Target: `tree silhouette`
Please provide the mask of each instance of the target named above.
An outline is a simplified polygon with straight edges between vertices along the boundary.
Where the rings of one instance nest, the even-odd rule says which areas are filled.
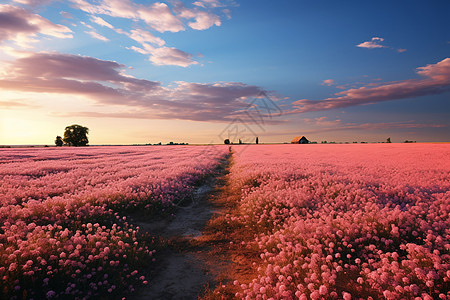
[[[64,139],[63,139],[65,143],[71,146],[86,146],[89,142],[87,136],[89,129],[86,127],[80,125],[74,124],[75,125],[67,126],[65,129],[64,135]]]
[[[63,141],[61,136],[57,136],[55,141],[55,145],[58,147],[59,145],[59,147],[63,145]]]

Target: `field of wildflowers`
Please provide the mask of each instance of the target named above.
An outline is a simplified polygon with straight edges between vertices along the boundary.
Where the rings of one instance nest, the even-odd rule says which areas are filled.
[[[205,176],[211,173],[229,149],[219,147],[204,156],[207,147],[178,147],[107,147],[16,149],[0,149],[0,299],[98,298],[107,295],[123,295],[134,291],[137,286],[148,283],[140,271],[152,262],[155,251],[152,247],[152,239],[139,231],[139,227],[129,224],[126,214],[136,212],[147,213],[149,217],[157,215],[170,215],[177,203],[190,196],[196,184]]]
[[[236,208],[224,218],[227,226],[243,233],[233,235],[242,239],[234,241],[237,251],[245,251],[254,258],[252,278],[237,278],[232,284],[238,299],[424,299],[450,299],[450,146],[443,144],[369,144],[365,145],[274,145],[234,146],[233,164],[228,177],[228,190],[236,200]]]

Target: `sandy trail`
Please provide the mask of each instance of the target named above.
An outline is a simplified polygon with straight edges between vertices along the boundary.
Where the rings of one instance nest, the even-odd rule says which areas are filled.
[[[151,220],[140,219],[133,223],[152,236],[160,236],[166,245],[157,255],[157,262],[150,272],[150,283],[131,298],[136,299],[196,299],[204,293],[206,287],[214,288],[217,283],[217,276],[224,268],[224,262],[217,261],[209,255],[214,245],[209,244],[202,241],[202,232],[213,215],[220,213],[220,209],[212,203],[211,199],[217,195],[222,184],[222,178],[226,173],[229,162],[228,158],[221,161],[220,165],[216,172],[207,178],[202,185],[196,188],[192,200],[180,207],[173,219]]]

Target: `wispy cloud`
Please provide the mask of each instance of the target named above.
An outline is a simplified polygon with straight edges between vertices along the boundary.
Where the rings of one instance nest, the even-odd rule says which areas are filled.
[[[88,34],[92,37],[99,40],[104,41],[109,41],[109,39],[105,37],[94,31],[88,31],[86,33]]]
[[[217,26],[221,26],[221,22],[220,17],[214,14],[205,12],[187,12],[187,13],[182,15],[184,16],[182,17],[190,19],[192,18],[196,20],[195,21],[189,22],[188,25],[192,28],[198,30],[205,30],[215,25]]]
[[[54,1],[55,0],[12,0],[15,2],[21,4],[32,6],[38,6],[47,4]]]
[[[168,31],[172,32],[176,32],[184,30],[183,24],[171,11],[167,4],[158,2],[148,5],[143,5],[137,4],[128,0],[103,0],[98,4],[92,4],[85,0],[70,0],[77,8],[86,12],[92,15],[102,14],[111,16],[136,20],[141,20],[148,24],[152,29],[160,32],[164,32]]]
[[[136,30],[131,30],[131,32],[127,35],[132,39],[143,45],[147,44],[148,43],[155,44],[159,46],[163,46],[166,42],[160,38],[155,36],[149,32],[141,29],[134,29]]]
[[[439,124],[433,124],[419,123],[413,120],[404,122],[378,122],[358,123],[344,122],[339,119],[334,120],[330,120],[326,117],[312,118],[304,118],[303,122],[316,128],[310,129],[305,131],[305,133],[309,133],[328,132],[332,131],[353,130],[377,130],[400,129],[423,128],[441,128],[446,127],[449,125]]]
[[[332,86],[336,84],[334,80],[332,79],[326,79],[328,80],[323,80],[322,85]]]
[[[406,51],[407,51],[407,49],[399,48],[398,49],[388,46],[383,45],[382,42],[384,42],[384,39],[380,37],[374,37],[369,41],[368,41],[361,43],[355,46],[362,48],[372,49],[379,48],[384,48],[396,50],[397,52],[402,53]]]
[[[172,65],[184,67],[199,63],[192,59],[192,55],[178,49],[171,47],[162,47],[160,48],[156,48],[150,52],[151,56],[150,55],[150,60],[156,65]]]
[[[6,101],[2,100],[1,102],[0,100],[0,108],[5,109],[19,108],[28,107],[35,107],[35,105],[31,105],[19,100],[10,101]]]
[[[443,93],[450,90],[450,58],[447,58],[435,64],[430,64],[424,67],[418,67],[416,73],[425,77],[422,79],[413,79],[384,83],[380,83],[376,86],[365,86],[358,88],[345,90],[335,94],[337,97],[320,100],[312,100],[304,99],[293,102],[294,109],[286,113],[299,113],[328,110],[342,108],[359,105],[370,104],[385,101],[402,99]]]
[[[221,1],[217,0],[199,0],[194,2],[193,1],[193,5],[200,7],[207,8],[219,8],[233,6],[239,6],[235,1],[231,0],[225,0]]]
[[[220,16],[211,11],[215,9],[221,9],[229,5],[235,5],[233,1],[226,4],[218,0],[206,0],[196,1],[193,8],[187,8],[183,2],[175,0],[170,2],[171,8],[167,3],[157,2],[150,4],[139,4],[129,0],[101,0],[97,2],[92,2],[88,0],[70,0],[75,7],[87,13],[93,23],[110,28],[120,34],[124,34],[141,45],[128,46],[127,48],[145,55],[149,55],[149,61],[158,66],[167,65],[172,65],[186,67],[199,63],[193,59],[193,55],[174,47],[166,46],[166,42],[161,38],[154,35],[151,31],[155,31],[160,33],[169,32],[177,32],[184,31],[187,26],[196,30],[205,30],[215,26],[221,26],[222,22]],[[113,24],[104,20],[100,15],[106,15],[112,17],[117,17],[130,19],[139,27],[128,32],[122,29],[115,28]],[[100,35],[89,24],[83,23],[92,29],[88,33],[95,38],[105,40],[106,38]],[[228,9],[225,15],[230,18],[230,12]],[[147,26],[142,26],[143,22]]]
[[[448,124],[430,123],[421,123],[414,120],[399,122],[368,122],[364,123],[348,122],[338,119],[332,120],[325,117],[321,117],[317,118],[301,118],[301,134],[308,135],[318,135],[322,136],[326,133],[333,132],[360,131],[367,135],[371,132],[393,132],[405,130],[409,131],[411,130],[425,128],[445,128],[449,127]],[[294,136],[299,134],[298,130],[293,131],[289,130],[281,130],[279,131],[271,131],[270,135],[281,135],[285,136],[290,135]]]
[[[99,14],[109,15],[109,16],[125,18],[135,18],[137,12],[134,10],[133,3],[128,0],[102,0],[97,4],[93,4],[89,1],[85,0],[70,0],[75,7],[92,15]]]
[[[114,29],[114,26],[107,22],[103,19],[101,17],[95,16],[91,16],[91,21],[101,26],[108,27],[106,28]]]
[[[9,5],[0,5],[0,43],[4,41],[12,41],[17,45],[24,48],[31,48],[32,42],[37,42],[36,38],[38,34],[41,34],[58,38],[72,38],[72,31],[66,26],[55,24],[47,19],[32,13],[22,8],[16,7]]]
[[[198,8],[194,8],[190,9],[184,6],[184,4],[179,1],[175,7],[175,11],[179,17],[190,20],[195,20],[188,22],[188,26],[196,30],[205,30],[215,25],[217,26],[221,26],[221,20],[219,16],[213,13],[205,11],[199,10]]]
[[[369,41],[368,41],[358,44],[357,47],[372,49],[377,48],[386,48],[386,46],[380,44],[385,40],[382,38],[378,37],[374,37]]]
[[[157,48],[152,46],[147,43],[142,43],[143,48],[132,46],[131,49],[137,52],[145,55],[149,55],[149,60],[155,64],[160,66],[165,65],[171,65],[183,67],[189,67],[187,66],[198,64],[198,62],[193,59],[193,55],[175,48],[171,47],[161,47]]]
[[[195,1],[193,4],[193,5],[205,8],[208,7],[221,7],[226,6],[226,5],[222,3],[218,0],[201,0],[199,1]]]
[[[139,10],[139,17],[155,30],[161,32],[169,31],[172,32],[176,32],[184,30],[184,27],[182,23],[177,17],[173,15],[167,4],[161,3],[155,3],[149,7],[141,7]]]
[[[205,83],[175,82],[173,87],[164,87],[158,82],[135,78],[124,73],[125,66],[116,62],[101,60],[90,57],[56,53],[30,53],[28,57],[20,58],[7,64],[1,72],[0,88],[6,90],[43,93],[72,94],[87,97],[99,105],[122,107],[122,111],[111,114],[104,114],[97,112],[84,112],[85,115],[112,117],[134,117],[129,113],[138,111],[141,116],[165,119],[179,119],[201,121],[224,121],[241,114],[248,104],[245,100],[251,97],[257,97],[263,90],[258,87],[234,82],[212,83]]]
[[[73,19],[73,15],[68,12],[64,11],[62,11],[61,10],[60,15],[67,19]]]
[[[161,47],[165,45],[165,41],[146,30],[138,28],[139,29],[132,29],[129,33],[121,29],[117,29],[111,24],[99,17],[95,16],[91,16],[91,21],[99,25],[107,27],[119,33],[127,36],[141,45],[141,47],[132,46],[128,48],[144,55],[149,55],[149,59],[153,64],[158,66],[167,65],[172,65],[176,66],[187,67],[194,64],[198,64],[199,63],[192,59],[193,55],[172,47]],[[93,30],[88,32],[92,37],[105,41],[109,41],[107,38],[102,36]],[[148,21],[150,17],[150,10],[140,11],[141,15],[146,14],[147,20]],[[163,6],[159,5],[153,13],[155,13],[155,18]],[[155,4],[152,9],[155,9]],[[125,2],[121,4],[127,4]]]

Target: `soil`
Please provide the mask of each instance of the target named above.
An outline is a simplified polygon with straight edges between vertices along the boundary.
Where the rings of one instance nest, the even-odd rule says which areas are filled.
[[[227,172],[229,156],[221,162],[215,173],[205,179],[201,185],[197,187],[188,203],[182,203],[173,218],[167,218],[158,220],[138,218],[133,223],[152,236],[158,237],[164,246],[157,252],[156,261],[149,273],[150,280],[148,284],[137,292],[132,298],[137,299],[197,299],[207,291],[215,288],[220,280],[219,276],[228,266],[229,262],[218,257],[210,257],[214,250],[214,242],[209,241],[203,234],[207,224],[213,215],[221,214],[221,208],[214,203],[214,198],[220,194],[220,190],[224,183],[223,178]]]

